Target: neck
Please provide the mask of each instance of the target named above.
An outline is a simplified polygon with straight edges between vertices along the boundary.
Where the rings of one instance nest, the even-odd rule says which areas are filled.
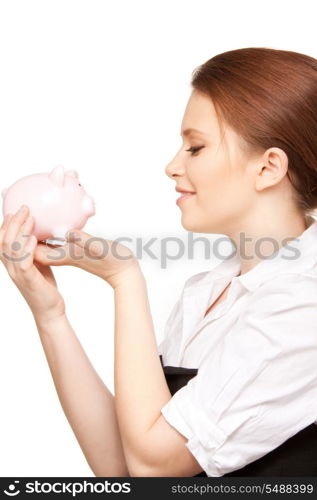
[[[251,218],[238,228],[234,230],[228,235],[234,243],[241,265],[240,275],[249,271],[265,258],[270,256],[288,243],[291,239],[299,237],[314,221],[312,217],[299,214],[292,217],[288,216],[277,219],[276,217],[266,217],[260,221]]]

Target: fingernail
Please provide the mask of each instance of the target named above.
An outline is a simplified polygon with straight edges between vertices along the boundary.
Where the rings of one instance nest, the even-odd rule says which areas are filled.
[[[75,231],[70,230],[68,232],[67,230],[66,236],[66,240],[70,241],[74,239],[76,235],[77,234],[73,232]]]
[[[26,212],[26,207],[27,209],[26,205],[22,205],[19,210],[20,213],[24,212],[25,210]]]

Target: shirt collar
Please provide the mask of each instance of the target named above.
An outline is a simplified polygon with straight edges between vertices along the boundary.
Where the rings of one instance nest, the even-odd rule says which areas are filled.
[[[289,241],[275,252],[269,257],[265,258],[258,263],[249,271],[238,277],[241,269],[240,261],[236,251],[228,258],[215,265],[213,269],[209,271],[196,274],[188,279],[185,283],[185,287],[188,291],[191,287],[201,287],[207,286],[216,279],[221,278],[233,278],[248,290],[252,291],[265,281],[279,274],[294,272],[299,273],[313,266],[317,261],[317,221],[311,218],[311,224],[297,237]]]

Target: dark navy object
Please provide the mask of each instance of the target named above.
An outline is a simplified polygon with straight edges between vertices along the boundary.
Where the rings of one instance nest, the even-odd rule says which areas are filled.
[[[232,472],[225,474],[220,477],[249,476],[274,476],[278,477],[283,476],[287,477],[300,476],[310,476],[317,477],[317,425],[312,423],[287,440],[279,446],[264,456],[245,466]],[[191,378],[197,375],[199,369],[170,366],[163,366],[162,355],[160,355],[160,359],[168,386],[172,396],[182,387],[186,385]],[[193,477],[208,477],[205,472],[201,472]]]

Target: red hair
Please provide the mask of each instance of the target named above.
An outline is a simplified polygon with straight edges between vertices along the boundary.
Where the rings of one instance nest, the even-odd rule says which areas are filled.
[[[205,62],[193,71],[191,84],[194,89],[210,97],[213,103],[221,126],[224,121],[242,138],[241,146],[250,154],[262,152],[271,147],[279,147],[288,155],[288,176],[293,186],[295,198],[298,208],[306,215],[310,215],[317,207],[317,59],[304,54],[291,51],[256,47],[233,50],[218,54]]]

